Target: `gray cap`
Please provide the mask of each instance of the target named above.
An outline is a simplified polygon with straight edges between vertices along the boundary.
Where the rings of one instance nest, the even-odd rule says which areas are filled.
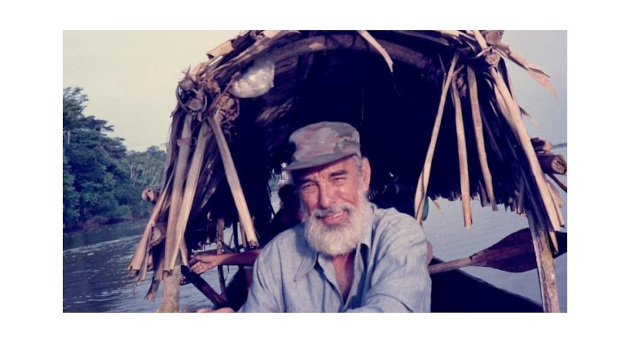
[[[319,166],[353,155],[361,156],[359,134],[357,130],[349,124],[341,122],[330,122],[324,121],[303,127],[293,132],[289,138],[289,142],[295,146],[295,150],[293,154],[291,163],[285,169],[289,171]]]

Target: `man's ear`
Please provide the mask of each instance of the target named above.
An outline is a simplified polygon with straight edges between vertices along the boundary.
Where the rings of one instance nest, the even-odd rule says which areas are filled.
[[[370,164],[368,159],[364,157],[362,161],[361,173],[364,187],[363,188],[367,191],[369,188],[369,186],[371,178],[371,169]]]

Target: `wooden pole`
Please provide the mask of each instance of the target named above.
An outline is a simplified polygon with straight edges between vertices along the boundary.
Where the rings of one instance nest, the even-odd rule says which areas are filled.
[[[240,234],[238,227],[238,223],[234,222],[232,226],[232,237],[234,240],[234,248],[235,246],[237,252],[241,252],[242,251],[241,242],[245,242],[244,237],[241,237]]]
[[[226,302],[225,296],[216,292],[201,276],[196,274],[188,269],[188,267],[179,265],[182,270],[182,272],[189,281],[216,306],[216,305],[220,305]]]
[[[450,261],[428,266],[428,270],[430,274],[435,274],[465,267],[473,266],[474,264],[472,257],[466,257],[464,258],[458,259]]]
[[[209,122],[217,143],[230,189],[232,193],[238,213],[240,223],[247,238],[247,242],[250,248],[254,248],[258,247],[258,241],[253,224],[238,176],[230,151],[218,121],[221,108],[219,107],[213,118],[209,118]]]
[[[217,255],[223,254],[224,232],[225,225],[224,218],[219,218],[217,222],[216,231],[216,245]],[[226,296],[225,276],[224,275],[223,265],[217,266],[218,270],[219,278],[221,293]]]
[[[163,288],[163,299],[161,304],[157,311],[160,313],[172,313],[179,312],[179,306],[181,271],[180,259],[178,255],[177,261],[170,273],[165,272],[162,278]]]
[[[177,159],[174,174],[174,178],[169,209],[166,235],[164,253],[164,270],[168,271],[172,269],[177,258],[180,245],[177,239],[177,221],[182,200],[187,170],[188,170],[188,157],[190,153],[190,149],[192,144],[192,135],[191,126],[193,116],[189,114],[185,118],[184,126],[180,137],[177,141],[178,146]]]
[[[207,123],[202,122],[201,127],[197,135],[197,141],[193,155],[187,170],[184,193],[179,203],[176,217],[174,242],[175,246],[180,248],[181,256],[184,264],[188,265],[187,257],[187,253],[182,246],[183,238],[192,207],[194,196],[197,190],[197,186],[202,167],[209,134]],[[170,270],[175,262],[173,257],[177,253],[167,251],[166,257],[170,256],[171,260],[166,260],[166,269]],[[169,215],[169,226],[171,217]]]
[[[557,289],[555,267],[553,256],[546,233],[535,220],[530,211],[528,217],[538,269],[538,273],[541,291],[543,311],[548,312],[556,313],[560,312]]]
[[[472,216],[470,202],[470,190],[469,177],[468,160],[465,135],[464,130],[463,118],[461,102],[455,82],[451,81],[451,94],[455,111],[455,119],[457,142],[460,177],[460,187],[462,207],[464,222],[464,227],[468,228],[472,226]]]

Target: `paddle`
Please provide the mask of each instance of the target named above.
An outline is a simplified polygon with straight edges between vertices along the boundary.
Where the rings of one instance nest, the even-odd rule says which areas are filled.
[[[523,272],[533,269],[537,267],[531,233],[529,228],[524,228],[509,235],[495,244],[468,257],[447,262],[440,263],[428,266],[429,273],[431,274],[443,272],[470,266],[489,267],[509,272]],[[558,252],[553,254],[554,258],[567,252],[566,232],[556,232],[558,243]]]

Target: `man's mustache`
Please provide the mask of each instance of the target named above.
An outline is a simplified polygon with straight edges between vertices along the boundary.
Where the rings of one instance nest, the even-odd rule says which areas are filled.
[[[331,216],[338,214],[344,211],[352,212],[355,209],[349,204],[342,204],[337,206],[324,209],[317,209],[312,212],[311,217],[320,218]]]

